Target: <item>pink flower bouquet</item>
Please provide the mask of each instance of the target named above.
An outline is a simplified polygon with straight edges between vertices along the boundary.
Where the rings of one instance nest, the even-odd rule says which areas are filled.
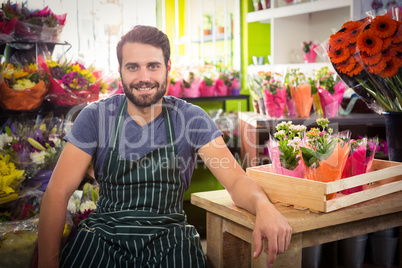
[[[286,102],[286,88],[282,87],[283,88],[277,87],[274,92],[272,92],[266,88],[264,90],[265,95],[264,102],[268,117],[269,116],[275,118],[279,118],[283,116]],[[269,87],[272,88],[272,86]]]
[[[181,80],[176,80],[173,78],[171,78],[168,90],[168,95],[170,95],[179,98],[183,97],[183,93],[182,82]]]
[[[346,162],[345,167],[342,174],[342,179],[345,178],[362,174],[366,173],[371,171],[372,164],[378,143],[378,139],[367,140],[367,138],[360,140],[353,140],[350,142],[351,146],[351,150],[348,158]],[[365,189],[367,185],[361,185],[343,191],[341,192],[345,194],[349,194],[361,191]]]

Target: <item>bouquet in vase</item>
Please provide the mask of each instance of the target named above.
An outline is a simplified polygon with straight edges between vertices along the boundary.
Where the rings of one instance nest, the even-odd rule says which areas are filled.
[[[350,151],[350,144],[344,139],[347,139],[348,134],[342,137],[333,134],[333,129],[328,127],[329,119],[321,118],[316,120],[317,124],[323,129],[313,128],[306,133],[307,142],[306,146],[300,148],[302,155],[302,159],[306,169],[306,175],[307,179],[325,182],[340,180]],[[327,199],[331,199],[335,197],[336,193],[327,195]]]
[[[355,21],[349,21],[343,24],[340,30],[336,33],[330,36],[328,43],[324,43],[324,56],[328,56],[334,68],[344,82],[356,92],[360,98],[364,100],[371,109],[378,113],[387,112],[402,112],[402,81],[401,70],[402,62],[401,58],[402,52],[402,36],[401,11],[398,9],[392,9],[386,15],[376,16],[369,16],[361,20]]]
[[[271,160],[274,167],[275,173],[290,176],[301,178],[304,178],[305,174],[305,169],[301,162],[300,146],[302,142],[303,137],[306,127],[301,125],[293,125],[291,121],[287,122],[284,121],[276,126],[277,131],[274,135],[274,138],[270,137],[268,144],[268,149]]]
[[[43,69],[47,71],[50,77],[50,86],[48,95],[46,96],[46,100],[54,104],[64,106],[73,106],[98,100],[99,96],[99,83],[92,71],[91,71],[81,64],[77,62],[75,63],[65,61],[61,63],[51,60],[46,60],[46,62],[42,56],[38,56],[38,60],[39,64]]]
[[[16,65],[9,63],[3,63],[0,67],[0,76],[3,77],[0,86],[0,107],[5,109],[14,110],[33,110],[39,108],[43,101],[48,90],[49,78],[48,74],[45,71],[38,68],[37,64],[32,64],[24,66],[16,64]]]

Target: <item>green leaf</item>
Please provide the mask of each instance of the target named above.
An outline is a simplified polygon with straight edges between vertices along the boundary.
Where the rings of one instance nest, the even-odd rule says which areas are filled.
[[[46,148],[44,147],[38,142],[32,138],[29,137],[28,140],[29,143],[35,148],[42,151],[46,151]]]
[[[6,133],[9,137],[13,136],[12,133],[11,129],[9,128],[11,127],[6,126],[5,129]]]

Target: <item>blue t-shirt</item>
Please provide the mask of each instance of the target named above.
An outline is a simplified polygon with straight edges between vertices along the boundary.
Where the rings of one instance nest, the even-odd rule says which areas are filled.
[[[109,140],[115,125],[115,120],[119,112],[120,106],[125,98],[125,94],[120,94],[90,104],[81,111],[75,120],[72,128],[65,138],[66,140],[87,153],[93,157],[92,162],[97,180],[102,175],[104,163],[106,159],[109,149]],[[197,150],[204,145],[223,134],[206,112],[200,107],[174,97],[168,96],[165,98],[167,107],[173,123],[175,133],[181,177],[188,189],[195,164]],[[120,138],[119,151],[121,155],[130,160],[136,160],[156,149],[167,145],[165,126],[164,119],[162,113],[157,116],[153,121],[148,124],[141,126],[126,113]]]

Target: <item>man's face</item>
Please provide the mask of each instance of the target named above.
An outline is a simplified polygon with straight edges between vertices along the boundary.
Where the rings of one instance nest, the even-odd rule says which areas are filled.
[[[139,107],[148,107],[158,102],[165,95],[167,84],[167,76],[170,69],[170,60],[167,67],[165,66],[163,53],[162,49],[150,45],[138,43],[125,43],[122,49],[122,64],[120,67],[120,73],[124,91],[128,99],[135,105]]]

